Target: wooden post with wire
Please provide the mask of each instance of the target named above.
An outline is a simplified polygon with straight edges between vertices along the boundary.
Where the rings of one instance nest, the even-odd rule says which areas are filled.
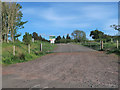
[[[103,40],[101,40],[100,43],[100,49],[102,52],[103,48]]]
[[[40,45],[40,51],[42,51],[42,42]]]
[[[13,54],[15,57],[15,46],[13,46]]]
[[[119,41],[117,40],[116,44],[117,42],[117,49],[119,49]]]
[[[30,44],[28,44],[28,52],[30,55]]]

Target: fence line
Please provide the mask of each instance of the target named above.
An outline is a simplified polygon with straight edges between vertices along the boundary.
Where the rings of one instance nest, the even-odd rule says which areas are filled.
[[[103,42],[103,40],[99,41],[101,42],[87,42],[82,44],[84,45],[97,50],[109,50],[118,49],[119,51],[120,47],[119,49],[120,46],[120,44],[119,40],[116,40],[116,43],[115,41],[113,42]]]

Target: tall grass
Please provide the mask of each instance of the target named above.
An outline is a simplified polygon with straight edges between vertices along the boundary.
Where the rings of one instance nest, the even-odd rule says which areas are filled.
[[[36,59],[37,58],[46,54],[50,53],[50,51],[56,46],[52,44],[51,44],[48,42],[42,42],[38,41],[38,42],[31,43],[30,48],[31,48],[30,51],[30,55],[28,52],[28,46],[21,42],[17,42],[13,44],[14,43],[2,43],[2,64],[6,65],[7,64],[12,64],[24,62]],[[43,47],[43,51],[41,53],[40,48],[40,43],[42,43]],[[15,53],[15,56],[13,56],[13,47],[15,44],[15,51],[16,49]]]

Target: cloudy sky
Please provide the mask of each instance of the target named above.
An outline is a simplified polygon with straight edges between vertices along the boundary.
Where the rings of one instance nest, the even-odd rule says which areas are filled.
[[[91,39],[91,37],[89,37],[90,31],[97,29],[104,32],[106,34],[113,35],[117,34],[117,31],[113,30],[115,29],[110,28],[110,25],[119,23],[118,22],[118,3],[116,2],[95,2],[88,2],[90,3],[84,2],[77,2],[73,3],[67,2],[55,2],[57,3],[49,2],[21,2],[20,4],[22,5],[23,19],[25,22],[27,19],[28,23],[24,24],[25,28],[20,30],[20,33],[21,31],[23,36],[25,32],[30,32],[28,33],[36,32],[42,35],[43,35],[47,40],[49,35],[59,35],[64,36],[62,35],[70,34],[75,30],[83,30],[85,33],[86,31],[87,38]],[[22,41],[22,36],[20,38]]]

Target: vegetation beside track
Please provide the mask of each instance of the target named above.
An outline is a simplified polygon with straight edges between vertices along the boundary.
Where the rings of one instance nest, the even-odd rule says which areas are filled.
[[[111,53],[115,53],[120,56],[120,42],[119,45],[118,50],[117,47],[116,43],[107,42],[103,44],[103,51],[106,51],[109,55]],[[80,45],[86,46],[93,49],[100,51],[100,43],[98,42],[91,42],[87,43],[83,43]]]
[[[2,43],[2,61],[1,63],[6,65],[7,64],[12,64],[24,62],[28,61],[33,60],[49,53],[50,53],[50,51],[54,49],[55,45],[53,44],[48,43],[50,42],[37,41],[33,43],[31,43],[30,48],[30,55],[28,52],[28,46],[26,45],[22,42],[17,42],[13,44],[14,43]],[[15,46],[15,57],[13,54],[13,46]],[[42,46],[43,48],[41,52],[40,50],[40,46],[41,42],[43,46]]]

